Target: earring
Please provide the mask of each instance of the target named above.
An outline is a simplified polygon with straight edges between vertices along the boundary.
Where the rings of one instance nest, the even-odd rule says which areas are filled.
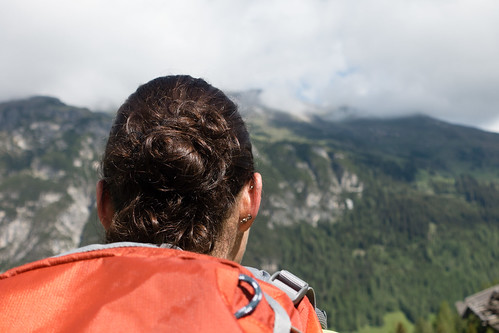
[[[254,189],[254,185],[250,185],[250,189]]]
[[[252,218],[251,214],[248,214],[248,216],[244,218],[243,218],[238,222],[241,224],[243,224],[247,222],[252,219]]]

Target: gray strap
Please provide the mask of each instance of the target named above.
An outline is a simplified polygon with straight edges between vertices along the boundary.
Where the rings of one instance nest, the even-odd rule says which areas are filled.
[[[274,328],[273,333],[287,333],[291,332],[292,327],[290,319],[286,311],[282,307],[279,303],[266,293],[264,293],[265,298],[275,313]]]
[[[327,316],[326,312],[316,307],[315,310],[316,313],[319,321],[321,325],[322,329],[327,329]]]
[[[327,314],[316,306],[315,292],[307,283],[288,271],[284,270],[276,272],[272,276],[265,271],[256,269],[252,267],[245,267],[258,279],[270,283],[285,292],[292,300],[295,305],[297,304],[306,296],[315,309],[319,321],[323,329],[327,329]]]
[[[271,276],[269,273],[263,270],[260,270],[253,267],[247,266],[243,266],[247,269],[253,274],[256,278],[265,282],[271,282],[270,280]]]
[[[117,243],[101,244],[93,244],[89,245],[79,248],[71,250],[55,256],[53,257],[58,257],[66,255],[80,253],[96,251],[101,250],[114,248],[131,247],[138,247],[161,248],[165,248],[181,250],[181,248],[175,246],[170,244],[162,244],[159,246],[152,244],[147,243],[127,242],[115,242]]]

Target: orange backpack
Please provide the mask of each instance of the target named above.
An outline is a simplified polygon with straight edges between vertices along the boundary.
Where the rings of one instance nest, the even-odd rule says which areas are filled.
[[[11,269],[0,276],[0,332],[201,332],[323,332],[314,309],[306,296],[295,306],[285,292],[269,283],[257,280],[249,270],[233,262],[185,251],[145,246],[133,246],[119,245],[103,246],[61,256],[49,258]]]

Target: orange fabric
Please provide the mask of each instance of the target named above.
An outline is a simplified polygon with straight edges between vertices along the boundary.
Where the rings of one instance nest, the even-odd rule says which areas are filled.
[[[322,328],[319,321],[316,313],[314,308],[307,297],[304,297],[300,303],[299,303],[297,308],[301,318],[304,323],[304,332],[322,332]]]
[[[238,285],[238,277],[240,273],[252,276],[249,271],[234,262],[189,252],[158,248],[136,247],[124,247],[93,251],[46,259],[9,270],[0,276],[0,332],[34,331],[47,332],[148,332],[152,331],[179,332],[272,332],[274,313],[264,298],[251,315],[235,320],[234,313],[248,303],[248,297]],[[259,281],[262,288],[279,302],[290,315],[293,325],[304,332],[310,332],[306,329],[310,321],[310,314],[305,303],[304,310],[295,310],[291,301],[278,289]]]

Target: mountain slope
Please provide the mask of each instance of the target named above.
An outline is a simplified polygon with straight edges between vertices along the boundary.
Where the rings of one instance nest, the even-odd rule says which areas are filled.
[[[94,113],[86,109],[79,109],[65,105],[55,98],[36,97],[25,100],[0,104],[0,268],[5,268],[28,261],[70,250],[80,243],[82,231],[90,216],[94,203],[93,195],[98,164],[104,140],[110,126],[111,116]]]
[[[320,306],[328,311],[331,326],[342,331],[352,330],[365,324],[381,324],[384,313],[401,309],[412,321],[436,311],[442,299],[453,302],[499,279],[499,250],[495,245],[499,240],[499,135],[450,124],[422,116],[386,120],[366,119],[332,122],[318,115],[300,118],[261,106],[253,95],[239,99],[247,103],[241,108],[248,123],[254,145],[257,167],[264,177],[264,196],[260,213],[255,222],[244,263],[270,270],[289,269],[311,283],[316,289]],[[5,269],[21,263],[56,254],[78,246],[99,241],[103,232],[95,215],[94,185],[98,177],[98,163],[112,120],[111,116],[68,106],[53,98],[37,97],[0,104],[0,269]]]
[[[412,321],[436,312],[442,300],[454,301],[499,279],[499,267],[495,264],[499,256],[499,251],[495,245],[499,239],[498,181],[499,177],[499,135],[465,127],[447,124],[427,117],[419,116],[388,120],[366,119],[332,123],[316,117],[306,122],[287,116],[267,119],[267,126],[278,131],[288,131],[285,141],[292,139],[314,149],[325,148],[330,156],[337,156],[335,170],[346,168],[349,173],[357,175],[363,185],[362,195],[346,196],[352,200],[354,209],[346,211],[332,224],[320,219],[315,229],[304,223],[286,228],[277,228],[270,232],[261,225],[255,226],[246,261],[253,265],[266,265],[273,268],[289,268],[307,278],[318,291],[320,304],[328,310],[331,325],[343,331],[350,330],[368,323],[380,325],[384,312],[402,310]],[[255,144],[269,145],[264,140]]]

